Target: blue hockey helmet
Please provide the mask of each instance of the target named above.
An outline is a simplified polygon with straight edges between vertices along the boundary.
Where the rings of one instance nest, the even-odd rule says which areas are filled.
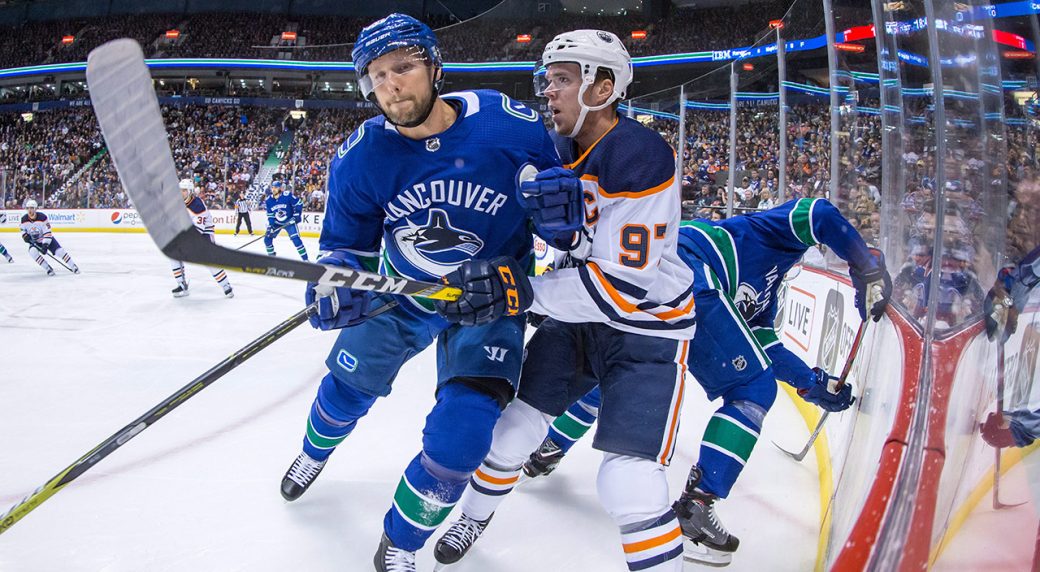
[[[372,61],[386,54],[402,48],[412,47],[417,48],[416,55],[424,59],[427,63],[435,68],[434,91],[439,92],[443,82],[443,75],[437,79],[436,69],[442,69],[442,61],[436,38],[431,28],[422,22],[406,14],[393,13],[365,27],[359,34],[352,51],[352,58],[361,91],[365,97],[369,98],[377,85],[367,73],[367,68]]]

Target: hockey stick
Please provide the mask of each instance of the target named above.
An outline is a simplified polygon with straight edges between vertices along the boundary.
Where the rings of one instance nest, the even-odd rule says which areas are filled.
[[[132,39],[120,39],[102,45],[89,53],[86,73],[93,107],[118,174],[153,240],[164,254],[172,259],[252,273],[384,293],[455,301],[462,293],[458,288],[342,267],[337,267],[234,250],[213,244],[194,228],[181,200],[176,171],[157,99],[140,46]]]
[[[239,251],[264,238],[267,234],[271,232],[269,228],[259,236],[240,246],[233,250]],[[275,234],[279,233],[289,225],[289,222],[284,225],[278,226],[275,230]]]
[[[865,330],[869,321],[869,317],[861,323],[854,339],[847,359],[842,372],[836,384],[836,389],[839,390],[844,386],[860,348]],[[784,449],[774,441],[773,444],[784,453],[797,461],[802,461],[812,447],[821,432],[831,411],[824,411],[804,448],[799,453],[793,453]]]
[[[317,301],[257,338],[204,373],[144,414],[121,429],[59,473],[0,517],[0,535],[45,501],[96,464],[190,398],[240,365],[254,355],[308,320],[309,315],[317,311]],[[385,306],[377,309],[372,315],[384,311]]]
[[[1002,336],[998,339],[997,346],[997,377],[996,400],[996,409],[999,421],[1003,424],[1003,410],[1005,381],[1004,376],[1004,372],[1005,347],[1003,337],[1003,325],[1001,325],[998,335]],[[992,506],[995,510],[1020,506],[1026,502],[1010,504],[1005,504],[999,500],[1001,469],[1001,447],[995,447],[995,459],[993,481]]]

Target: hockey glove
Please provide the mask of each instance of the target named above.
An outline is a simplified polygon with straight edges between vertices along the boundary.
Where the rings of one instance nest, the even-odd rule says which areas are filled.
[[[851,384],[846,383],[838,390],[837,385],[838,378],[827,374],[823,369],[817,367],[812,370],[815,376],[815,382],[811,387],[804,389],[799,389],[798,393],[804,400],[830,412],[839,412],[848,409],[854,402]]]
[[[1014,282],[1013,268],[1004,268],[999,271],[997,279],[993,287],[988,292],[984,301],[984,318],[987,336],[990,341],[996,340],[998,331],[1002,332],[1000,342],[1005,342],[1017,330],[1018,311],[1009,292]]]
[[[305,295],[305,301],[308,306],[318,299],[318,311],[308,318],[314,328],[325,330],[339,329],[359,324],[367,319],[366,312],[375,293],[369,291],[355,290],[344,287],[337,287],[308,283]],[[317,263],[361,269],[361,264],[355,255],[344,251],[334,251],[319,259]]]
[[[991,412],[988,416],[985,422],[981,424],[980,429],[981,435],[986,443],[996,448],[1003,448],[1015,446],[1015,441],[1010,428],[1009,419],[997,412]]]
[[[35,243],[34,242],[28,233],[22,233],[22,240],[27,244],[31,246]]]
[[[871,268],[866,270],[850,267],[850,275],[855,291],[855,306],[859,312],[861,319],[866,321],[868,310],[873,321],[878,322],[883,315],[892,293],[892,281],[885,265],[884,255],[880,250],[871,248],[870,251],[876,264]]]
[[[534,225],[535,233],[553,247],[559,250],[570,250],[574,239],[574,233],[583,227],[584,219],[584,206],[582,182],[571,170],[558,167],[535,173],[534,166],[526,165],[518,174],[517,198],[520,203],[527,211]]]
[[[481,325],[492,322],[502,316],[516,316],[526,311],[531,305],[533,298],[533,291],[528,277],[518,262],[509,257],[502,256],[489,260],[471,260],[463,262],[457,269],[443,278],[443,283],[463,289],[463,294],[455,301],[436,301],[436,308],[439,314],[450,322],[468,326]]]

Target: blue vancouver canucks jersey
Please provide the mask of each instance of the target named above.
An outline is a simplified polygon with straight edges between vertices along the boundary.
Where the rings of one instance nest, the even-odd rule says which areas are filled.
[[[402,136],[382,115],[366,121],[341,145],[329,166],[327,206],[320,238],[321,251],[346,250],[364,258],[378,256],[383,245],[382,272],[431,282],[453,271],[464,260],[508,255],[524,262],[532,257],[532,239],[526,225],[526,213],[516,198],[517,173],[527,162],[542,170],[559,165],[559,157],[538,113],[494,90],[474,90],[440,96],[457,108],[458,117],[446,131],[419,141]]]
[[[778,377],[783,380],[800,379],[805,375],[791,373],[791,367],[801,369],[807,367],[783,349],[774,330],[777,294],[783,277],[802,257],[808,248],[823,243],[854,268],[865,270],[873,267],[875,263],[860,235],[830,202],[824,199],[795,199],[769,210],[714,222],[702,219],[683,223],[680,233],[678,249],[680,257],[691,267],[699,261],[708,264],[761,345],[773,361]]]
[[[270,195],[265,201],[265,206],[268,218],[269,225],[283,226],[287,224],[302,213],[303,204],[302,200],[294,196],[291,192],[286,191],[276,197]]]

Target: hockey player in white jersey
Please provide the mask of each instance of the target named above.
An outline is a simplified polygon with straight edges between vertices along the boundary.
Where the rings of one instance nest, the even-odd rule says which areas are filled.
[[[214,225],[211,215],[202,199],[195,192],[193,179],[186,178],[181,180],[179,185],[185,204],[193,223],[197,230],[207,236],[211,242],[215,242]],[[188,283],[185,272],[185,267],[183,262],[171,259],[171,266],[177,286],[171,291],[174,297],[188,296]],[[226,298],[232,298],[234,294],[225,271],[217,268],[209,268],[209,270],[222,289]]]
[[[50,222],[45,214],[37,210],[38,205],[35,200],[30,199],[24,204],[27,212],[21,219],[20,225],[23,240],[29,245],[29,253],[34,256],[36,261],[46,272],[50,276],[54,276],[54,270],[44,257],[50,253],[76,275],[80,273],[78,266],[72,261],[71,257],[53,236]]]
[[[665,471],[674,450],[689,341],[695,331],[691,271],[676,255],[680,210],[673,151],[658,134],[616,112],[632,80],[631,58],[617,36],[605,31],[579,30],[558,35],[546,47],[535,77],[539,95],[547,98],[557,136],[556,144],[566,168],[550,169],[521,184],[519,191],[533,220],[536,232],[562,253],[553,272],[530,279],[533,295],[529,311],[547,316],[528,344],[517,399],[504,411],[495,431],[490,452],[473,476],[461,503],[463,515],[439,540],[434,554],[441,565],[457,562],[481,534],[501,501],[517,483],[523,462],[542,441],[550,421],[598,382],[603,392],[601,415],[593,446],[605,452],[597,482],[600,501],[620,529],[622,548],[630,570],[682,570],[681,530],[670,501]],[[496,288],[496,275],[470,280],[466,264],[445,279],[465,290],[458,302],[438,303],[439,310],[450,319],[472,315],[490,282],[492,291],[509,291],[523,308],[527,277],[504,277]]]

